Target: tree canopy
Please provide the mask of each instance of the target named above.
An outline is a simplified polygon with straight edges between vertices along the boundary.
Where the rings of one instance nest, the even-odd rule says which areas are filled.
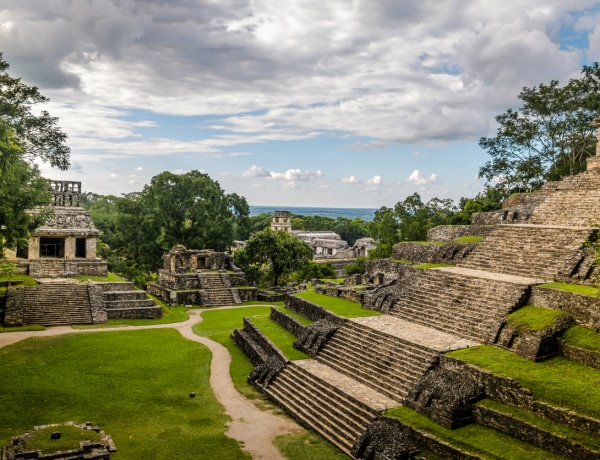
[[[497,182],[509,192],[536,189],[549,180],[557,180],[567,175],[585,171],[585,159],[594,153],[596,141],[595,128],[590,127],[590,123],[600,112],[600,67],[598,63],[583,67],[580,78],[570,80],[566,85],[562,86],[556,80],[532,88],[524,87],[518,96],[522,103],[519,109],[510,109],[496,117],[498,127],[495,137],[481,138],[479,142],[480,146],[487,151],[492,159],[479,169],[479,176],[486,179],[489,183]]]
[[[266,277],[272,279],[274,285],[278,284],[282,276],[307,269],[313,257],[313,250],[308,244],[296,237],[284,231],[275,231],[269,228],[252,234],[244,249],[235,252],[235,263],[253,276],[255,281],[260,281],[257,276],[261,272]]]

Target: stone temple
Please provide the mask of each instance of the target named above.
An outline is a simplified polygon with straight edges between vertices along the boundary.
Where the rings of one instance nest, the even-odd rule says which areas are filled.
[[[600,350],[581,341],[569,341],[565,332],[573,326],[600,341],[600,300],[598,295],[587,295],[572,285],[597,286],[600,270],[596,262],[600,253],[600,141],[595,155],[588,159],[586,172],[545,184],[540,191],[510,197],[501,211],[473,215],[472,226],[438,227],[428,233],[429,244],[399,244],[394,247],[393,258],[369,262],[365,274],[347,278],[344,284],[315,282],[317,293],[358,301],[363,309],[377,312],[381,315],[344,318],[298,295],[287,295],[285,308],[309,320],[309,325],[274,307],[270,317],[296,337],[294,347],[306,352],[308,359],[289,360],[249,317],[231,336],[255,366],[248,379],[263,393],[301,423],[313,429],[353,458],[366,460],[527,458],[600,459],[600,410],[585,401],[598,395],[598,386],[582,382],[600,382]],[[450,433],[470,426],[485,439],[474,449],[468,434],[458,443]],[[524,311],[537,320],[542,314],[549,319],[544,325],[516,321]],[[496,443],[504,450],[490,455],[485,449]],[[477,236],[469,242],[461,242],[463,236]],[[592,125],[600,127],[600,117]],[[432,267],[431,262],[447,264]]]
[[[51,204],[53,213],[46,223],[33,232],[25,249],[5,249],[7,260],[15,264],[19,273],[28,275],[36,279],[38,286],[9,286],[7,291],[5,313],[5,326],[37,325],[52,326],[74,324],[92,324],[103,323],[112,318],[161,318],[163,309],[146,295],[145,291],[135,289],[132,282],[103,282],[85,283],[75,282],[74,278],[79,275],[107,276],[107,263],[96,256],[96,242],[100,232],[96,229],[88,212],[80,206],[81,182],[49,180],[49,186],[54,198]]]

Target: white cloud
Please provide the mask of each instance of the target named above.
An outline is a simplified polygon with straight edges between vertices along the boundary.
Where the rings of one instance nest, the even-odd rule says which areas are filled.
[[[295,169],[289,169],[283,173],[271,172],[270,175],[273,179],[279,180],[292,181],[307,181],[316,179],[324,174],[319,170],[315,171]]]
[[[411,174],[407,180],[408,182],[413,183],[419,185],[434,184],[438,184],[438,174],[432,174],[428,176],[420,171],[415,169]]]
[[[246,177],[270,177],[272,173],[270,173],[263,168],[255,165],[252,166],[252,167],[247,170],[243,172],[243,176]]]
[[[382,177],[378,175],[376,175],[366,181],[367,184],[377,185],[381,185],[382,183]]]
[[[344,183],[360,183],[360,179],[354,176],[345,176],[340,180]]]
[[[385,142],[377,141],[372,141],[368,143],[367,143],[360,141],[359,142],[355,142],[355,143],[346,147],[346,148],[354,150],[364,150],[383,149],[387,148],[387,144]]]
[[[141,167],[137,167],[135,170],[140,172],[145,170],[144,169],[144,168],[140,166]]]

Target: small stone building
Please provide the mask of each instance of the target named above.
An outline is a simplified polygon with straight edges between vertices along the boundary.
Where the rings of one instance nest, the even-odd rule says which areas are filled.
[[[212,249],[196,250],[189,250],[182,245],[175,245],[172,250],[164,255],[164,268],[159,271],[159,278],[156,283],[148,283],[147,289],[149,293],[168,302],[172,305],[189,305],[193,304],[205,306],[226,305],[238,304],[246,300],[256,300],[256,288],[249,286],[244,274],[233,262],[232,255],[222,252],[216,252]]]
[[[5,255],[8,260],[17,264],[20,273],[27,274],[34,277],[47,278],[68,277],[80,274],[106,276],[107,272],[107,264],[96,256],[96,243],[100,232],[96,229],[88,212],[80,206],[81,182],[49,180],[49,188],[53,195],[53,199],[51,204],[53,212],[45,224],[35,230],[30,237],[27,247],[15,249],[6,248]],[[40,210],[30,210],[32,214]]]

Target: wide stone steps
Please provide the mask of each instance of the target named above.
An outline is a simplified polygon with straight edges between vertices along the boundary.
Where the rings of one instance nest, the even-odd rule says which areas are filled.
[[[478,342],[486,342],[496,331],[502,318],[522,304],[529,288],[527,284],[496,280],[468,275],[455,271],[461,269],[432,269],[416,271],[410,281],[397,287],[393,293],[394,300],[388,314],[408,321],[469,339]]]
[[[343,451],[349,455],[356,438],[362,433],[369,423],[375,419],[377,411],[332,386],[322,379],[291,363],[275,378],[265,390],[268,395],[295,418],[319,433]]]
[[[62,284],[54,285],[46,284],[41,286],[24,288],[23,303],[23,324],[37,324],[47,326],[53,326],[73,324],[89,324],[93,323],[87,286],[80,286],[72,284]]]
[[[522,276],[532,277],[545,280],[554,280],[556,276],[568,276],[582,257],[582,246],[595,230],[588,228],[566,227],[512,224],[499,226],[486,237],[458,266],[461,267]]]
[[[550,192],[544,203],[535,209],[531,219],[531,223],[545,225],[569,225],[589,227],[596,225],[600,220],[600,208],[598,204],[600,200],[600,171],[593,169],[577,175],[565,177],[562,181],[548,183],[542,188]]]

